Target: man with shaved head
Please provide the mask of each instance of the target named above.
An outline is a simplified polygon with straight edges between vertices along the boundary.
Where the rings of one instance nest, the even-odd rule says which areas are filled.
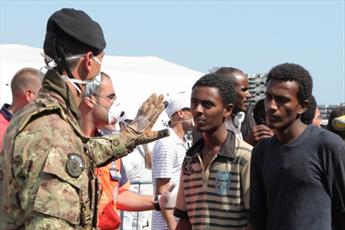
[[[234,106],[234,110],[231,116],[227,119],[226,124],[227,128],[231,130],[235,133],[237,137],[241,139],[245,139],[254,123],[252,116],[247,115],[249,107],[249,100],[251,97],[249,90],[249,85],[248,76],[244,72],[239,69],[231,67],[220,67],[215,73],[219,75],[223,76],[230,80],[233,84],[236,97],[236,101]]]
[[[35,98],[38,92],[41,87],[41,81],[43,76],[41,75],[39,71],[33,68],[22,68],[16,73],[11,81],[12,101],[11,105],[5,103],[2,107],[0,111],[0,151],[2,148],[2,140],[13,114],[23,107]]]
[[[226,122],[228,129],[232,130],[238,138],[245,140],[248,144],[254,145],[263,138],[267,138],[272,136],[273,132],[266,125],[262,124],[255,124],[250,107],[249,99],[252,97],[249,91],[249,83],[247,74],[240,70],[236,68],[230,67],[220,67],[215,73],[219,74],[224,76],[233,82],[234,89],[236,94],[236,102],[234,107],[234,111],[232,115]]]
[[[33,68],[22,68],[15,74],[11,81],[12,101],[11,105],[5,103],[2,107],[0,111],[0,159],[1,157],[1,151],[3,147],[3,138],[9,125],[11,119],[13,115],[19,111],[23,107],[36,98],[38,92],[41,87],[42,76],[43,77],[39,71]],[[2,184],[0,180],[0,194],[2,194]],[[3,199],[0,199],[0,207],[2,207]],[[0,208],[0,216],[2,216],[2,211]],[[0,228],[2,227],[0,222]]]

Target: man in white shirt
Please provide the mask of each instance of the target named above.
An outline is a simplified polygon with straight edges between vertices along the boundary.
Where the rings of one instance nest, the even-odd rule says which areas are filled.
[[[187,150],[187,141],[185,137],[186,132],[192,129],[193,126],[189,100],[185,96],[185,98],[172,99],[166,109],[166,112],[170,120],[169,125],[170,136],[161,140],[156,142],[153,150],[152,161],[152,169],[153,187],[156,195],[163,194],[168,191],[172,184],[178,185],[179,182],[181,166]],[[173,210],[153,211],[152,224],[152,230],[175,229],[177,223],[175,218],[173,215]]]

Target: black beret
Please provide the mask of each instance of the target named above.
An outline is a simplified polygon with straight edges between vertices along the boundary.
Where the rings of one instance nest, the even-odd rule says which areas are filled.
[[[77,42],[83,43],[85,45],[97,50],[104,50],[106,44],[101,26],[96,22],[89,17],[85,12],[78,10],[66,8],[63,8],[50,16],[47,23],[47,27],[45,40],[44,45],[44,51],[52,49],[52,46],[55,47],[55,41],[67,37],[71,38]]]

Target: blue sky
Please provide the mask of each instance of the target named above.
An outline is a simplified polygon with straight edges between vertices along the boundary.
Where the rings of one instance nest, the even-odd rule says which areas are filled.
[[[222,66],[231,66],[239,68],[250,74],[268,72],[273,66],[285,62],[291,62],[299,64],[309,70],[314,79],[314,93],[319,104],[338,104],[345,101],[345,1],[215,1],[62,1],[10,1],[0,0],[0,44],[22,44],[42,48],[47,18],[55,11],[64,7],[71,7],[84,10],[102,25],[106,37],[107,43],[106,53],[111,55],[130,56],[157,56],[187,67],[207,73],[212,68]]]

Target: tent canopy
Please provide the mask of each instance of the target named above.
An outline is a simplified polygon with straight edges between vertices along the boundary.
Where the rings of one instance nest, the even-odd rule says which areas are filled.
[[[103,60],[102,67],[102,71],[110,75],[112,79],[120,106],[126,113],[128,118],[132,118],[143,101],[152,93],[173,94],[180,92],[190,92],[191,88],[197,79],[201,77],[203,73],[184,67],[154,56],[136,57],[110,56],[106,55]],[[35,48],[21,45],[5,44],[0,45],[0,62],[1,66],[0,71],[0,103],[11,103],[11,97],[10,82],[15,73],[20,69],[26,67],[31,67],[39,69],[45,65],[41,53],[43,53],[42,49]]]

